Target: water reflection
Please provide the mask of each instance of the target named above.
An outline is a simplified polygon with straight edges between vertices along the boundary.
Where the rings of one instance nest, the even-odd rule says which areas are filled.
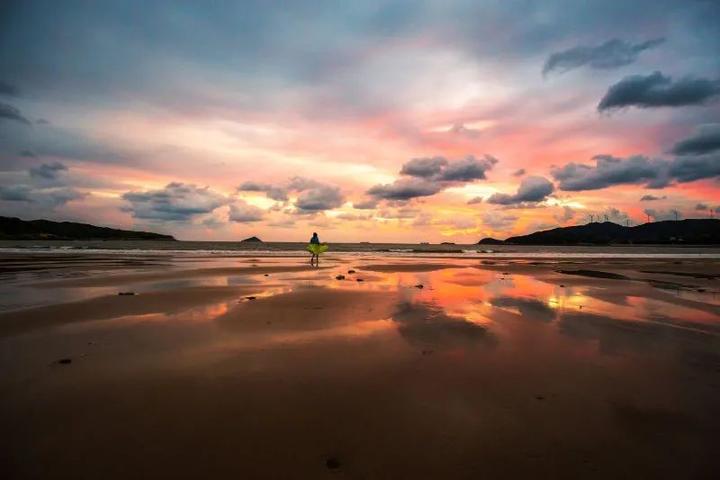
[[[440,349],[460,346],[465,347],[471,347],[476,345],[489,346],[495,346],[497,342],[496,336],[490,332],[486,326],[470,322],[461,317],[448,315],[442,308],[436,305],[427,303],[401,303],[397,308],[391,319],[398,324],[398,331],[410,344],[418,347]]]
[[[503,308],[508,308],[516,310],[523,318],[548,322],[554,320],[556,316],[556,311],[545,303],[537,299],[531,298],[526,298],[507,296],[494,297],[490,302],[492,306]]]

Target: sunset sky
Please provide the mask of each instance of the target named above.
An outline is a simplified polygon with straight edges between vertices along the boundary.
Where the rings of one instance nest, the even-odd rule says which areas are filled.
[[[621,223],[673,218],[709,217],[720,203],[720,3],[714,0],[572,0],[268,1],[27,1],[4,1],[0,6],[0,215],[75,221],[168,233],[185,240],[235,240],[255,234],[265,240],[305,241],[316,230],[323,241],[475,242],[485,236],[505,237],[541,229],[587,222],[592,216]]]

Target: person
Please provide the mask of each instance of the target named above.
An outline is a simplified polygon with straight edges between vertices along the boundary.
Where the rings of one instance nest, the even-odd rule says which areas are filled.
[[[309,243],[309,249],[311,253],[311,262],[310,260],[311,265],[319,265],[319,255],[317,247],[312,247],[315,245],[320,246],[320,241],[317,233],[313,232],[312,236]]]

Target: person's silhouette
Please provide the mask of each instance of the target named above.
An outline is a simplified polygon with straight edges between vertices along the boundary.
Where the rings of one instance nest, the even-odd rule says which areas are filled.
[[[311,265],[319,265],[319,254],[315,251],[311,251],[311,262],[310,260]],[[319,245],[320,241],[317,233],[313,231],[313,234],[311,238],[309,243],[312,245]]]

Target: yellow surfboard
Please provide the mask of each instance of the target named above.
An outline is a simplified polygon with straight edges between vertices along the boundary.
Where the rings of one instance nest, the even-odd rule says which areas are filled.
[[[329,247],[327,244],[308,244],[307,249],[310,252],[316,255],[318,255],[327,251]]]

